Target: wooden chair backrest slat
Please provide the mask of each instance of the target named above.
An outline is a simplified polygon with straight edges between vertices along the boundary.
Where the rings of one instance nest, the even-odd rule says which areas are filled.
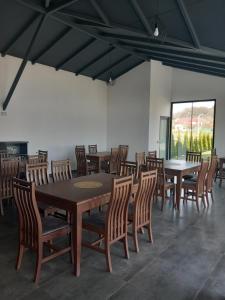
[[[129,147],[128,145],[119,145],[119,154],[118,152],[120,162],[128,160],[127,159]]]
[[[109,165],[109,172],[111,173],[115,172],[116,173],[119,168],[119,149],[117,148],[111,148],[111,153]]]
[[[60,160],[56,161],[52,161],[51,164],[51,169],[53,180],[53,182],[64,181],[64,180],[68,180],[72,178],[71,161],[69,160]]]
[[[47,184],[49,183],[48,168],[48,163],[46,162],[42,163],[38,163],[36,164],[30,163],[32,164],[26,164],[26,178],[28,182],[35,182],[35,185],[38,186],[43,184]]]
[[[44,150],[38,150],[39,162],[47,162],[48,160],[48,151]]]
[[[193,162],[201,162],[202,156],[201,152],[186,151],[186,161]]]
[[[157,158],[157,151],[155,150],[151,151],[148,151],[148,157],[153,158]]]
[[[5,158],[1,159],[0,168],[0,197],[3,198],[9,198],[13,196],[13,192],[12,183],[13,177],[17,177],[19,173],[19,168],[20,160],[17,156],[17,158]]]
[[[97,144],[93,145],[89,145],[88,148],[89,154],[96,154],[97,152]]]
[[[79,176],[83,176],[87,175],[88,168],[87,165],[87,161],[86,157],[85,146],[83,145],[81,146],[76,146],[75,149],[75,154],[77,162],[77,175]]]
[[[214,179],[217,169],[218,161],[218,157],[215,155],[211,157],[210,165],[208,171],[206,181],[206,187],[208,191],[211,191],[213,186]]]
[[[207,162],[209,161],[205,162],[204,163],[202,159],[201,166],[201,167],[198,173],[197,180],[197,188],[199,195],[203,194],[205,190],[205,185],[206,177],[208,170],[209,166],[209,162]]]
[[[159,188],[160,186],[165,184],[166,180],[164,164],[164,159],[162,158],[156,158],[146,157],[146,166],[148,171],[157,170],[157,187]]]
[[[138,170],[137,163],[135,162],[125,161],[120,163],[120,176],[128,176],[133,175],[134,178],[137,178],[138,176]]]

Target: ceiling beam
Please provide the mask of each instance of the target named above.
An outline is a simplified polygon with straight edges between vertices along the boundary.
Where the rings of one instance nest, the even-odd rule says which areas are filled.
[[[145,29],[148,34],[152,36],[153,34],[152,28],[151,27],[149,23],[140,6],[136,0],[130,0],[130,2],[135,13],[139,19]]]
[[[51,5],[50,6],[47,10],[47,14],[52,14],[56,12],[73,4],[78,1],[80,0],[61,0],[61,1],[55,4],[55,3]]]
[[[20,38],[39,18],[39,14],[37,17],[37,15],[31,19],[27,22],[26,23],[12,38],[10,41],[1,51],[3,57],[9,52]]]
[[[97,0],[89,0],[92,5],[96,11],[97,13],[104,23],[105,24],[109,26],[110,26],[110,22],[107,16],[98,3]]]
[[[50,5],[51,0],[45,0],[45,8],[48,8]]]
[[[62,69],[67,63],[73,59],[79,54],[95,42],[96,40],[95,38],[91,38],[88,42],[85,43],[81,46],[73,53],[70,55],[60,63],[56,66],[56,70]]]
[[[169,63],[163,63],[163,65],[169,66],[171,67],[180,69],[185,70],[191,71],[199,73],[203,73],[204,74],[216,76],[223,77],[223,78],[225,77],[225,73],[214,72],[206,69],[202,69],[191,67],[187,67],[181,64]]]
[[[128,72],[144,62],[144,60],[143,60],[139,61],[140,62],[133,64],[135,65],[130,66],[126,69],[119,73],[111,79],[114,80],[115,80],[124,74]]]
[[[30,60],[32,60],[32,64],[34,64],[49,51],[55,47],[57,43],[58,43],[64,38],[72,32],[72,30],[71,28],[67,28],[62,32],[52,41],[42,50],[33,58]]]
[[[3,110],[7,110],[6,109],[15,90],[18,83],[25,68],[29,58],[29,56],[37,39],[40,32],[46,20],[46,16],[45,15],[41,17],[37,27],[31,40],[29,45],[27,49],[23,60],[21,64],[14,80],[11,87],[3,104]]]
[[[110,47],[110,48],[99,55],[83,66],[76,71],[75,72],[76,75],[78,75],[85,70],[103,58],[112,52],[115,48],[116,47]]]
[[[189,32],[192,39],[193,43],[195,47],[200,49],[201,47],[201,45],[197,34],[193,24],[191,20],[188,12],[183,1],[184,0],[176,0],[176,2],[182,15],[185,22],[187,28]]]
[[[93,76],[93,80],[97,79],[98,77],[102,75],[108,71],[112,70],[115,67],[126,60],[132,56],[131,54],[128,54],[124,56],[117,61],[111,64],[109,64],[111,65],[105,68],[101,71],[97,73],[97,74]]]

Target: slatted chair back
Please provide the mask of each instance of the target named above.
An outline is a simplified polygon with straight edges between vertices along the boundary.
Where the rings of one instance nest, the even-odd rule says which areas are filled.
[[[96,154],[97,152],[97,144],[93,145],[89,145],[88,148],[89,154]]]
[[[186,151],[186,161],[191,162],[195,162],[197,163],[201,162],[202,156],[201,152]]]
[[[10,157],[10,155],[6,152],[8,151],[0,151],[0,160],[6,158]]]
[[[124,237],[127,232],[128,218],[128,209],[129,199],[131,194],[133,181],[133,176],[130,176],[117,179],[113,179],[112,191],[110,200],[106,216],[106,224],[107,238],[109,243],[112,243],[114,241],[119,240]]]
[[[212,190],[214,178],[217,170],[218,158],[216,155],[214,156],[212,156],[211,159],[207,175],[206,182],[206,187],[208,191],[211,191]]]
[[[36,200],[35,195],[35,182],[29,182],[19,179],[13,178],[13,190],[19,217],[19,221],[20,239],[21,239],[20,244],[23,244],[25,248],[33,249],[37,249],[38,245],[38,240],[42,233],[42,226],[41,219]]]
[[[128,145],[119,145],[119,158],[120,162],[128,160],[127,159],[129,147]]]
[[[86,157],[85,146],[81,145],[83,146],[76,146],[75,149],[75,154],[77,162],[77,175],[79,176],[83,176],[87,175],[88,170],[87,161]]]
[[[48,151],[44,150],[38,150],[39,162],[47,162],[48,160]]]
[[[27,160],[28,163],[31,164],[37,164],[43,161],[40,160],[42,160],[42,156],[41,158],[38,154],[36,155],[28,155]]]
[[[109,164],[109,173],[116,173],[118,169],[118,164],[119,162],[118,157],[119,149],[117,148],[111,148],[111,152]]]
[[[19,166],[20,160],[17,156],[17,158],[5,158],[1,159],[0,174],[0,198],[4,199],[5,198],[11,198],[13,195],[13,190],[12,183],[13,177],[17,177],[19,173]]]
[[[157,170],[151,170],[153,171],[141,172],[139,184],[137,193],[135,197],[134,206],[134,226],[138,228],[142,227],[151,222],[152,204],[156,186],[157,180]]]
[[[162,158],[154,158],[146,157],[146,166],[148,171],[157,170],[157,184],[158,190],[162,184],[163,186],[166,181],[166,178],[164,164],[164,159]]]
[[[137,178],[138,176],[138,170],[137,163],[135,162],[127,161],[123,161],[125,162],[121,162],[120,167],[120,176],[128,176],[133,175],[133,178]]]
[[[53,180],[53,182],[55,182],[67,180],[72,179],[71,162],[70,160],[60,160],[56,161],[51,161],[51,169]]]
[[[198,172],[197,181],[197,186],[198,194],[200,195],[204,193],[205,191],[205,185],[206,177],[208,170],[209,166],[209,162],[207,162],[209,161],[205,162],[204,163],[202,159],[200,171]]]
[[[155,150],[153,151],[148,151],[148,157],[153,158],[157,158],[157,151]]]
[[[48,169],[48,163],[46,162],[42,163],[38,163],[36,164],[30,163],[32,164],[26,164],[26,180],[29,182],[35,182],[36,187],[37,186],[50,183],[49,182]]]

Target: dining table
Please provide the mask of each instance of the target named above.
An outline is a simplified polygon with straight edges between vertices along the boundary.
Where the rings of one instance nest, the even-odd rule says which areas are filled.
[[[42,185],[36,187],[36,196],[37,200],[58,208],[65,210],[71,214],[72,222],[71,220],[72,232],[73,257],[74,271],[75,277],[80,275],[81,252],[82,244],[82,216],[84,213],[108,203],[109,202],[112,188],[112,179],[119,176],[105,173],[99,173],[90,175],[79,177],[64,181]],[[133,190],[136,190],[138,183],[136,183]]]
[[[102,151],[102,152],[91,153],[87,154],[86,155],[87,160],[89,160],[97,165],[98,169],[98,172],[102,171],[101,170],[101,168],[102,162],[107,161],[109,161],[111,156],[111,152],[106,151]]]
[[[169,160],[165,160],[165,164],[164,165],[166,174],[176,177],[176,198],[176,207],[179,212],[180,206],[180,202],[182,186],[182,180],[183,176],[198,172],[201,166],[201,162],[190,162],[183,160],[176,160],[173,159]]]

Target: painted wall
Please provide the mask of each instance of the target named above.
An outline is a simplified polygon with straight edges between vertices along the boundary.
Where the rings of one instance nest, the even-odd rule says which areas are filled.
[[[57,72],[52,68],[37,64],[33,66],[28,64],[24,72],[7,109],[7,116],[0,116],[0,140],[22,140],[29,141],[29,153],[34,154],[38,149],[49,150],[49,159],[58,159],[69,158],[75,161],[74,149],[74,145],[79,144],[86,144],[97,143],[100,150],[106,149],[107,143],[107,86],[103,82],[82,76],[77,77],[68,72],[60,71]],[[9,56],[5,58],[0,58],[0,101],[4,100],[11,85],[20,64],[20,60]]]
[[[125,144],[129,145],[129,154],[127,159],[134,160],[135,152],[146,151],[148,150],[148,141],[149,119],[149,106],[150,88],[149,90],[150,82],[150,63],[143,63],[118,79],[113,87],[109,87],[108,92],[108,148],[114,147],[120,144]]]
[[[178,69],[173,69],[172,92],[172,100],[175,101],[198,100],[216,99],[216,109],[215,132],[215,146],[217,150],[218,155],[225,155],[225,97],[225,80],[224,78],[207,75]]]

